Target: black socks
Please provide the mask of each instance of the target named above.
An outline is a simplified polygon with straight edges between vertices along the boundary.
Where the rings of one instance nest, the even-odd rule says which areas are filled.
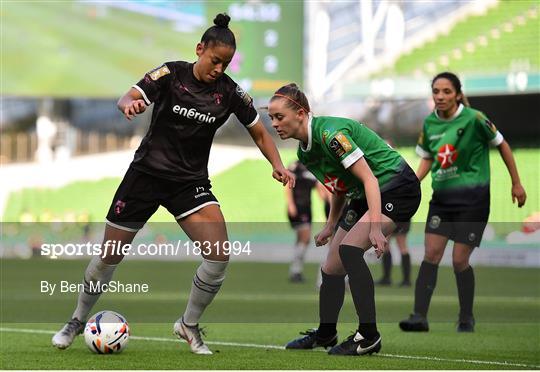
[[[411,262],[410,256],[407,252],[407,254],[402,254],[401,257],[401,262],[403,277],[403,282],[409,283],[410,282],[410,278]]]
[[[388,252],[384,253],[382,257],[383,275],[382,280],[386,280],[390,281],[391,280],[392,260],[392,256],[389,250]]]
[[[420,267],[415,289],[415,297],[414,312],[426,317],[433,292],[436,286],[437,278],[438,265],[433,264],[423,261]]]
[[[339,313],[344,301],[345,291],[345,275],[332,275],[326,274],[321,268],[322,278],[322,282],[320,288],[319,310],[320,318],[320,322],[317,334],[319,338],[324,339],[332,337],[337,333],[336,325],[338,320]]]
[[[473,316],[473,307],[475,284],[475,280],[473,268],[469,266],[468,268],[461,272],[455,272],[456,281],[460,306],[460,313],[459,315],[460,319],[467,319]]]
[[[364,259],[364,251],[359,247],[344,245],[340,245],[339,252],[343,264],[349,277],[349,283],[351,292],[359,320],[359,327],[358,331],[367,339],[371,339],[377,336],[376,317],[374,293],[374,285],[370,270]]]

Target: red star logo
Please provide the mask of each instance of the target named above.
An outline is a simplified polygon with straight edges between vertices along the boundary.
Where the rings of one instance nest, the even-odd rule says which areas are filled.
[[[347,189],[344,182],[338,178],[332,175],[325,175],[324,184],[327,190],[334,194],[342,194],[346,193]]]
[[[445,169],[449,167],[453,164],[454,164],[458,156],[458,153],[454,146],[450,144],[445,144],[439,148],[437,156],[437,160],[441,163],[441,168]]]

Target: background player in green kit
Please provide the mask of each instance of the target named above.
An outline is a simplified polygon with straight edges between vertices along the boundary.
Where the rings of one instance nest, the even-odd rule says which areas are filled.
[[[428,331],[427,314],[432,294],[436,284],[438,267],[449,239],[454,241],[453,256],[453,264],[458,291],[460,310],[457,330],[461,332],[474,332],[473,302],[475,281],[473,270],[469,263],[469,258],[475,247],[479,246],[488,219],[490,208],[490,183],[489,144],[497,146],[510,174],[512,182],[511,194],[513,201],[517,200],[519,208],[524,205],[526,198],[510,147],[493,124],[483,113],[465,106],[466,102],[461,89],[461,82],[457,76],[448,72],[443,72],[434,77],[432,84],[432,94],[436,109],[425,120],[422,133],[420,134],[417,150],[422,159],[416,174],[421,181],[431,170],[433,193],[428,214],[425,232],[425,254],[416,282],[414,312],[409,318],[400,322],[400,328],[405,331]]]
[[[268,110],[273,125],[281,139],[294,138],[300,140],[297,156],[311,173],[332,192],[330,215],[324,228],[316,237],[316,245],[325,245],[333,235],[327,257],[321,268],[322,278],[319,303],[320,323],[318,329],[305,332],[305,336],[287,344],[287,349],[308,349],[333,346],[328,353],[335,355],[358,355],[375,353],[381,349],[381,337],[377,329],[374,295],[374,283],[369,269],[364,259],[364,252],[373,246],[379,258],[387,249],[388,243],[386,237],[391,234],[400,223],[407,221],[415,214],[420,202],[420,187],[418,179],[402,157],[371,130],[358,122],[345,118],[312,116],[308,102],[303,92],[293,83],[279,89],[270,100]],[[344,299],[345,287],[344,278],[347,274],[349,278],[349,283],[359,321],[358,331],[337,346],[337,319]]]

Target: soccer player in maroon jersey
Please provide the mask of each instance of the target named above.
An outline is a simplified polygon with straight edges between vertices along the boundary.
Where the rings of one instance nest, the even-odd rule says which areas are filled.
[[[207,167],[210,149],[215,132],[234,113],[273,167],[273,178],[284,184],[294,188],[294,176],[284,167],[274,143],[261,121],[250,96],[224,72],[231,61],[236,49],[235,36],[228,26],[231,17],[219,13],[214,20],[215,25],[206,30],[196,48],[197,62],[191,63],[182,61],[168,62],[149,72],[118,101],[118,107],[128,120],[144,112],[150,104],[154,104],[150,127],[136,152],[133,160],[113,199],[108,213],[104,242],[115,241],[117,245],[130,244],[137,233],[160,205],[165,207],[192,241],[202,243],[211,250],[203,250],[203,260],[194,277],[188,304],[184,314],[174,325],[174,333],[186,340],[195,354],[212,354],[201,338],[198,322],[203,312],[218,292],[224,279],[229,257],[224,246],[228,239],[225,222],[218,201],[212,193]],[[52,339],[53,345],[61,349],[69,347],[77,334],[81,333],[89,313],[101,293],[90,291],[91,283],[108,283],[123,255],[116,253],[102,259],[96,255],[89,264],[84,275],[85,290],[79,294],[78,303],[71,319]]]

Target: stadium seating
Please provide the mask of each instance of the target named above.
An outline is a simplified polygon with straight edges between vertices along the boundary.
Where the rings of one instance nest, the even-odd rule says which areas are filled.
[[[441,70],[453,70],[462,73],[478,73],[485,74],[506,72],[515,68],[520,68],[529,71],[540,71],[539,42],[540,38],[539,11],[538,3],[533,2],[509,1],[503,1],[482,16],[472,16],[456,24],[449,32],[399,58],[393,66],[376,74],[377,76],[398,75],[429,75]]]

